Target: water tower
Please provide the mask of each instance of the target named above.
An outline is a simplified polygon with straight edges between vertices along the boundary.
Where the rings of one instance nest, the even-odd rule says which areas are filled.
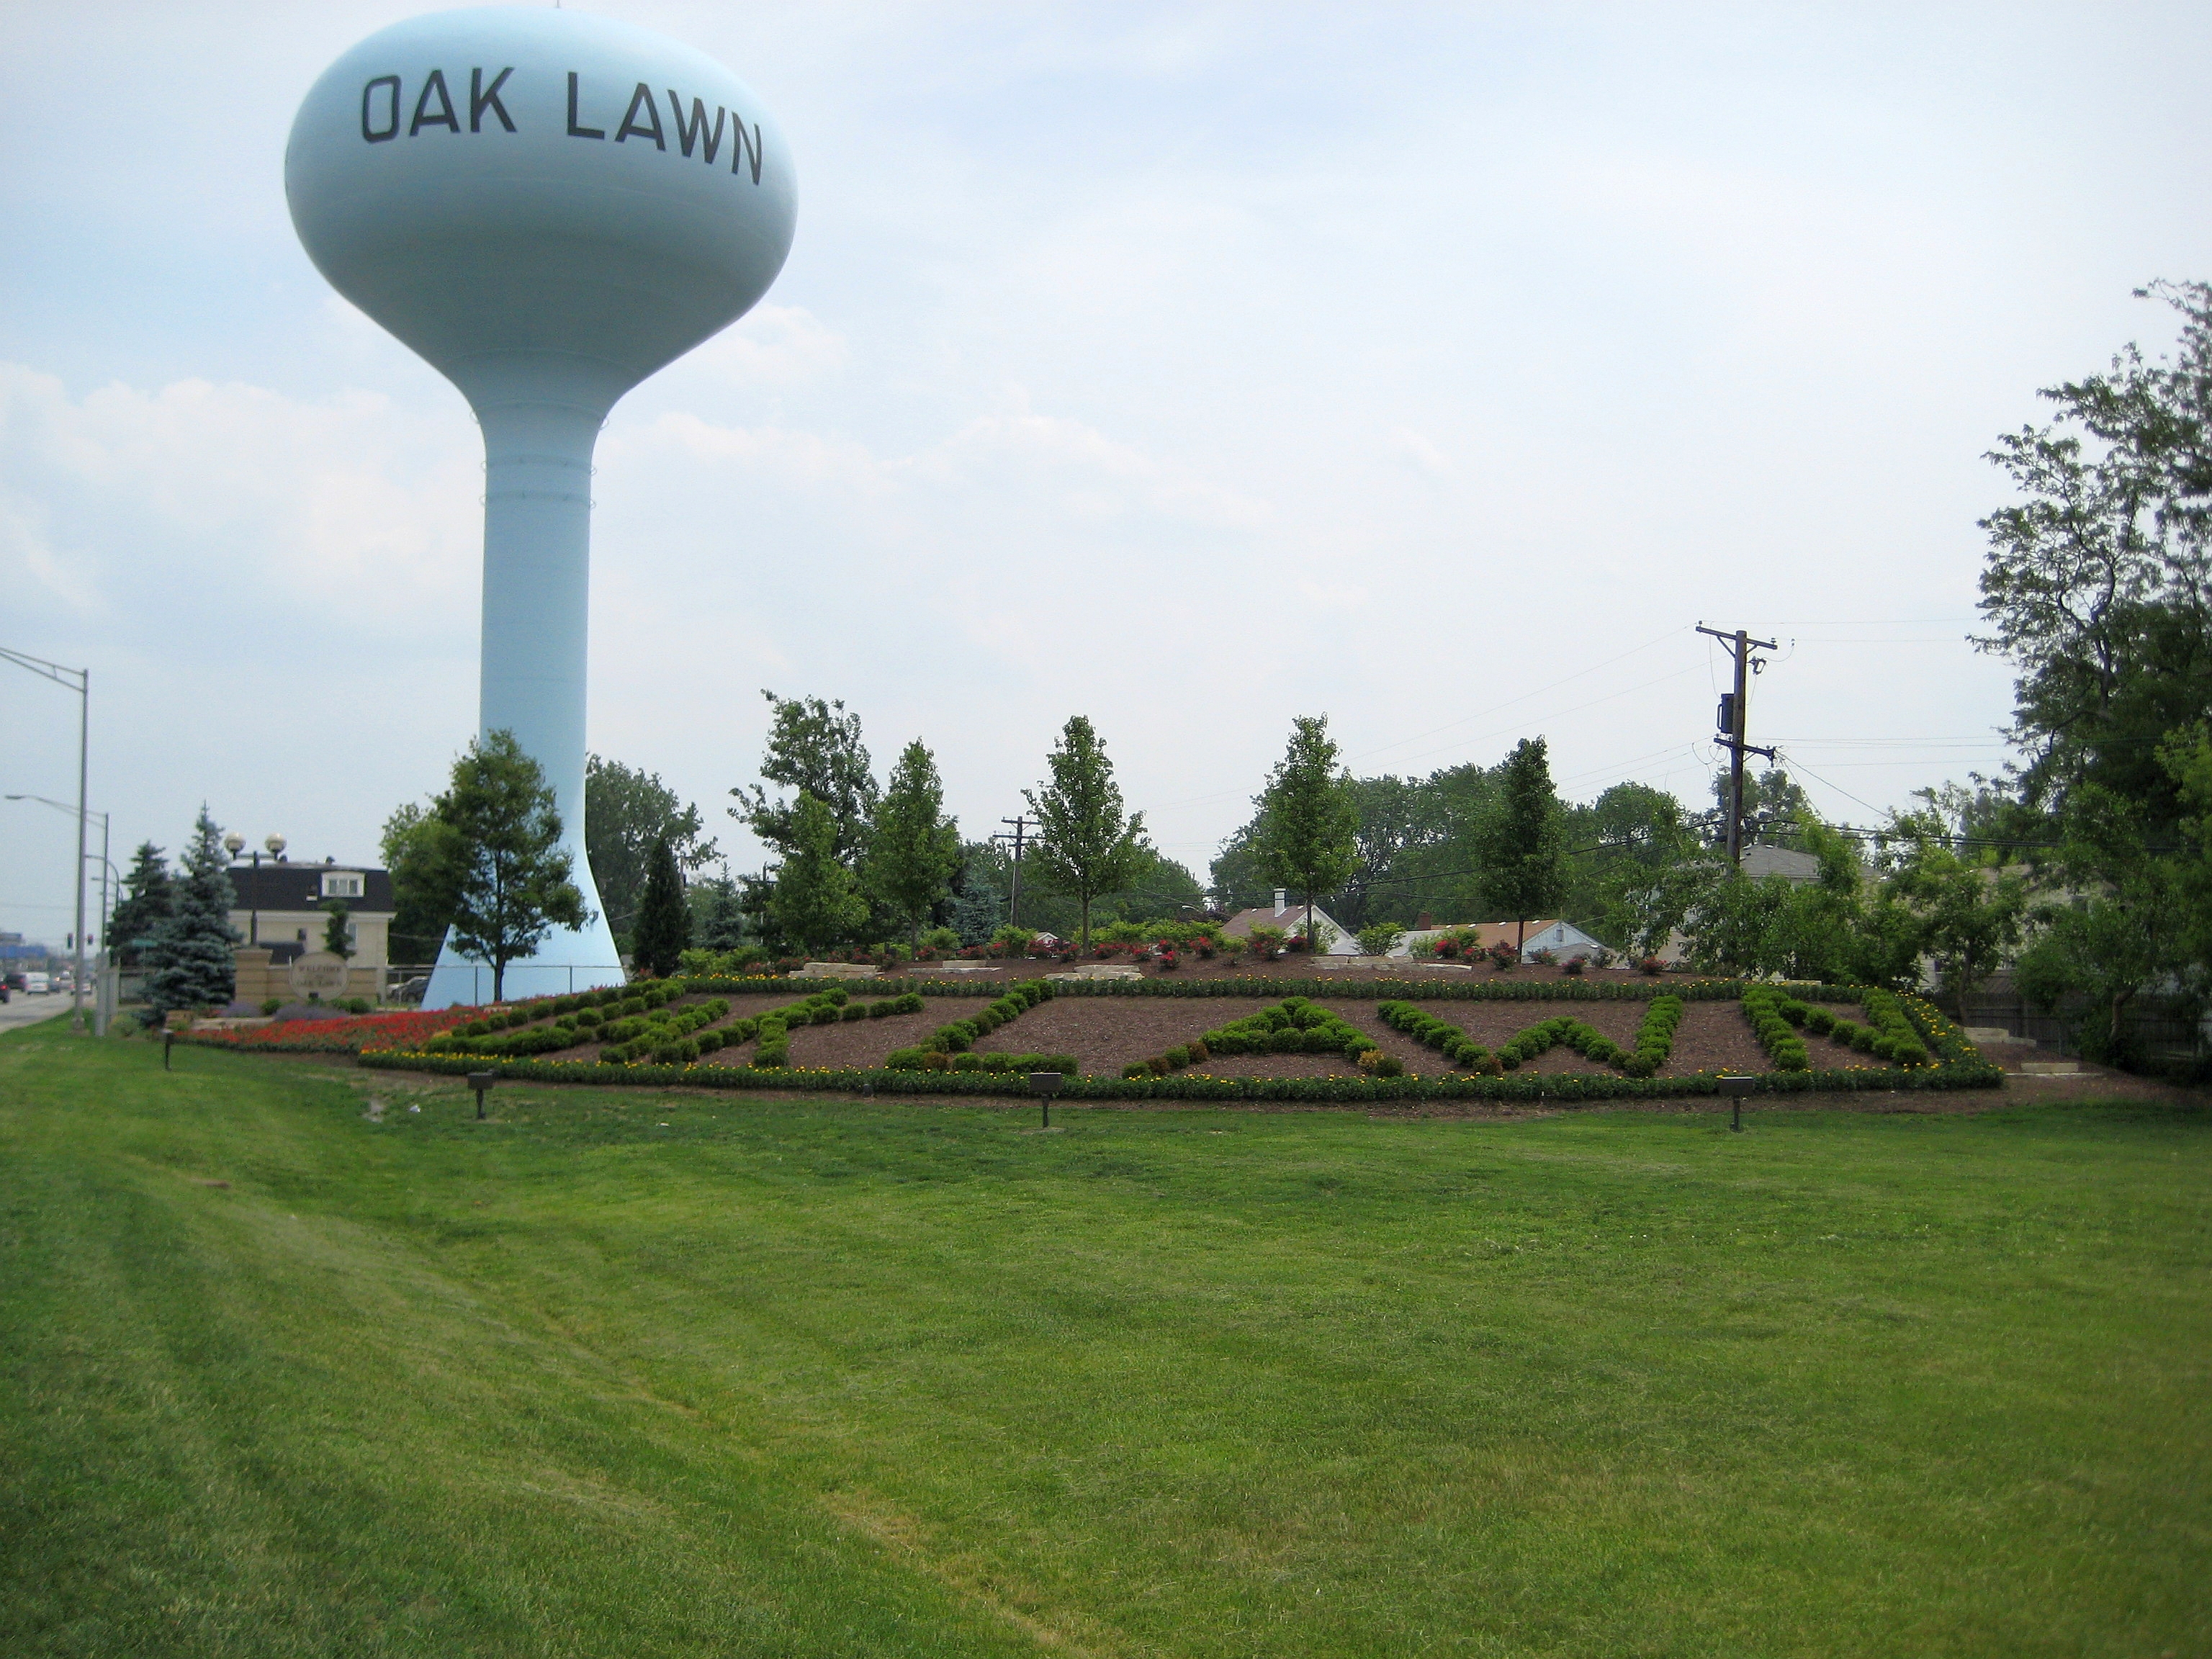
[[[786,259],[795,226],[795,184],[787,148],[758,98],[723,65],[688,46],[626,24],[567,9],[510,8],[434,13],[386,28],[345,53],[313,85],[295,120],[286,154],[286,188],[294,222],[310,258],[337,289],[446,375],[471,404],[487,451],[479,730],[511,729],[554,787],[577,878],[594,911],[599,904],[583,847],[591,456],[603,420],[624,392],[744,314],[766,292]],[[510,998],[620,981],[617,951],[603,916],[582,931],[560,931],[505,975]],[[491,981],[447,945],[424,1006],[489,1000]]]

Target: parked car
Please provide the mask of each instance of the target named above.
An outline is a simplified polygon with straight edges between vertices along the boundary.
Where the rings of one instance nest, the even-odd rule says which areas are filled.
[[[35,995],[49,994],[51,987],[49,976],[42,972],[28,972],[24,976],[24,988],[27,994]]]

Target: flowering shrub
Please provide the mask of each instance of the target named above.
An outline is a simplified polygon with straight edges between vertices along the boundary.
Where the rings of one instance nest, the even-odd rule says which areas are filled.
[[[481,1011],[465,1006],[429,1012],[402,1011],[341,1019],[289,1022],[247,1030],[213,1030],[185,1034],[183,1041],[267,1052],[325,1053],[359,1053],[370,1048],[413,1048],[439,1034],[476,1018]]]

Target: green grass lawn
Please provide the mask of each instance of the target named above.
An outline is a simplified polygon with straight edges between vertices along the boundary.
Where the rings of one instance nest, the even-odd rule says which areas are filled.
[[[1049,1135],[1027,1113],[511,1086],[484,1124],[453,1085],[252,1056],[92,1042],[46,1026],[0,1039],[0,1653],[44,1654],[1109,1655],[2200,1655],[2212,1650],[2212,1122],[2203,1113],[2094,1106],[1941,1117],[1759,1112],[1739,1137],[1714,1113],[1596,1113],[1494,1123],[1217,1112],[1065,1111]]]

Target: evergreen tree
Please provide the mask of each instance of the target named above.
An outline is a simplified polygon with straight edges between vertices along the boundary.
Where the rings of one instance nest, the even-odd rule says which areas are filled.
[[[674,844],[669,837],[662,836],[653,846],[633,934],[633,954],[638,968],[654,977],[667,977],[676,971],[681,954],[690,945],[690,920]]]
[[[165,1016],[171,1011],[228,1006],[236,989],[234,946],[239,938],[228,920],[236,896],[228,873],[229,856],[222,844],[222,833],[204,805],[182,859],[182,878],[174,883],[172,914],[156,927],[144,955],[149,969],[146,995],[155,1013]]]
[[[1259,846],[1261,872],[1270,880],[1303,895],[1306,914],[1305,933],[1309,951],[1320,955],[1322,946],[1316,933],[1313,915],[1316,894],[1333,891],[1359,868],[1358,814],[1351,778],[1338,763],[1338,746],[1328,737],[1326,717],[1296,717],[1288,748],[1260,800]]]
[[[874,896],[909,926],[911,943],[918,949],[922,927],[932,908],[945,896],[963,860],[957,826],[944,816],[942,784],[932,754],[918,738],[902,750],[876,813],[866,867],[867,884]]]
[[[1527,921],[1558,907],[1565,896],[1566,883],[1564,815],[1552,784],[1545,738],[1522,739],[1504,764],[1498,795],[1478,824],[1476,840],[1480,857],[1478,891],[1484,905],[1517,922],[1516,950],[1524,946]]]
[[[1060,743],[1048,757],[1051,781],[1024,793],[1039,821],[1039,837],[1032,859],[1044,882],[1075,897],[1079,908],[1079,946],[1089,947],[1091,909],[1097,896],[1123,889],[1146,868],[1152,854],[1143,840],[1142,814],[1124,815],[1122,798],[1102,742],[1087,718],[1076,715],[1065,725]]]
[[[610,928],[621,939],[631,942],[658,842],[664,837],[671,843],[680,873],[688,876],[720,855],[714,841],[702,839],[702,823],[697,805],[686,804],[657,776],[594,755],[587,756],[585,786],[585,850]]]
[[[557,927],[581,928],[591,918],[572,875],[572,857],[560,847],[563,831],[554,793],[538,763],[524,752],[511,732],[501,729],[473,742],[454,764],[449,787],[433,805],[435,828],[423,836],[428,864],[423,880],[428,902],[452,915],[451,940],[457,952],[493,966],[495,1000],[503,1000],[505,966],[528,955]]]
[[[724,874],[691,884],[692,936],[701,948],[717,952],[731,951],[749,942],[746,909],[737,884],[727,875],[726,866]]]
[[[138,846],[131,868],[124,878],[125,895],[115,908],[108,924],[109,953],[117,966],[138,967],[154,933],[173,914],[174,899],[172,878],[161,849],[149,841]]]
[[[853,873],[837,857],[838,825],[830,806],[807,789],[801,789],[790,813],[790,845],[776,878],[770,905],[772,918],[781,932],[804,949],[820,949],[840,941],[866,920],[869,909]]]
[[[950,925],[959,936],[963,947],[989,943],[1005,918],[1005,908],[998,887],[983,867],[971,860],[963,872],[953,902]]]
[[[331,899],[322,907],[328,918],[324,933],[323,949],[344,962],[356,953],[349,927],[349,908],[343,900]]]

